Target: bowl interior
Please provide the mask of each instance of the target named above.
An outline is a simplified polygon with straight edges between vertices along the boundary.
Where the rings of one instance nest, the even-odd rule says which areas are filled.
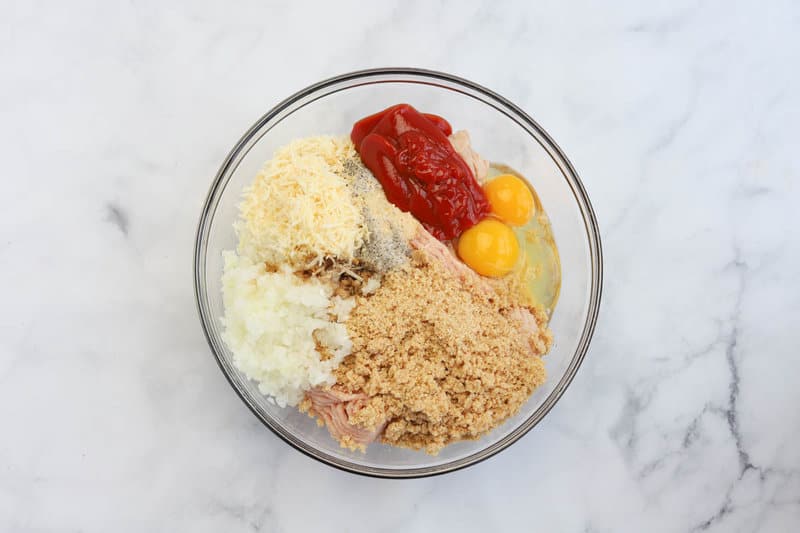
[[[577,177],[565,158],[542,130],[511,104],[475,85],[441,74],[416,71],[370,71],[329,80],[295,95],[266,115],[242,138],[226,161],[212,189],[199,227],[196,255],[196,277],[199,308],[207,336],[224,372],[247,404],[269,426],[294,446],[324,461],[356,472],[388,476],[406,476],[439,473],[477,462],[513,442],[543,417],[569,382],[583,357],[593,328],[600,292],[600,259],[599,240],[591,209]],[[321,134],[346,135],[357,119],[399,102],[410,103],[422,111],[440,114],[450,121],[455,130],[468,129],[476,150],[487,159],[507,164],[522,173],[536,189],[549,216],[562,259],[562,291],[550,325],[556,341],[545,359],[548,378],[514,417],[478,441],[461,442],[444,448],[437,457],[375,443],[364,453],[346,451],[310,418],[293,408],[279,408],[268,401],[232,364],[232,355],[220,338],[223,310],[221,289],[222,251],[236,248],[236,237],[232,227],[244,189],[275,150],[295,138]]]

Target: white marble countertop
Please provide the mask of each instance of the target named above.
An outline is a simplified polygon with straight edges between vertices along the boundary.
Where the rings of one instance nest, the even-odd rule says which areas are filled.
[[[371,2],[365,11],[346,1],[315,7],[255,1],[234,7],[222,2],[23,2],[0,3],[0,143],[4,161],[0,267],[5,279],[0,324],[0,531],[346,531],[787,532],[800,530],[800,364],[797,354],[800,287],[798,126],[800,122],[800,6],[794,2],[622,2],[602,6],[593,2],[451,2]],[[289,448],[259,423],[231,390],[210,354],[195,311],[191,272],[192,241],[200,207],[218,165],[241,133],[278,100],[323,77],[375,66],[417,66],[447,71],[489,86],[527,110],[551,133],[577,166],[596,208],[604,239],[606,279],[601,317],[589,356],[565,396],[540,425],[520,442],[487,462],[447,476],[399,482],[362,478],[324,466]]]

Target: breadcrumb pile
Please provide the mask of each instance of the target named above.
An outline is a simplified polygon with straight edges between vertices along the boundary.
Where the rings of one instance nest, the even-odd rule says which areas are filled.
[[[388,421],[382,436],[383,442],[436,454],[445,445],[458,440],[478,438],[518,411],[534,389],[545,381],[545,367],[539,355],[549,349],[552,339],[546,327],[546,317],[538,312],[534,315],[539,325],[539,331],[522,333],[516,322],[507,318],[510,302],[500,294],[491,298],[456,279],[440,265],[416,252],[409,268],[390,272],[373,295],[359,299],[346,324],[353,346],[351,353],[334,372],[337,384],[342,390],[365,393],[371,397],[350,415],[350,423],[370,429]]]

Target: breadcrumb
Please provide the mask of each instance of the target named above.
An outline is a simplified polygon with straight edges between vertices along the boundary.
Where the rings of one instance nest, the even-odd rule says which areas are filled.
[[[535,331],[523,330],[518,322],[510,318],[514,311],[526,312],[500,293],[490,298],[454,277],[437,262],[427,260],[423,254],[415,253],[410,268],[389,272],[373,295],[360,297],[346,324],[353,345],[352,352],[335,371],[337,386],[349,391],[360,391],[370,396],[350,418],[349,422],[367,428],[389,421],[381,439],[388,444],[426,450],[433,455],[453,441],[478,438],[517,412],[535,388],[545,381],[545,367],[539,355],[548,349],[552,339],[539,312],[529,315],[539,324]]]

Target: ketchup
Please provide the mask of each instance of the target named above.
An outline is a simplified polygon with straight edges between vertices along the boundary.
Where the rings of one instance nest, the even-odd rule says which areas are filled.
[[[448,140],[453,128],[444,118],[429,114],[422,114],[408,104],[399,104],[359,120],[352,128],[351,138],[364,163],[372,172],[381,184],[388,200],[402,210],[413,214],[430,233],[440,240],[453,239],[488,215],[490,211],[488,200],[470,169]]]

